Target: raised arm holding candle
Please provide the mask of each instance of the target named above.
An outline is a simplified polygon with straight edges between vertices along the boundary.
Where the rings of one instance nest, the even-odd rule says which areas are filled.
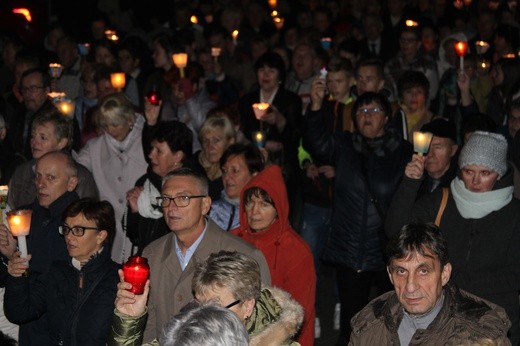
[[[463,70],[464,66],[464,57],[467,53],[468,49],[468,43],[464,41],[460,41],[456,43],[455,44],[455,49],[456,53],[460,58],[460,70]]]
[[[188,60],[188,54],[186,53],[176,53],[178,54],[173,54],[173,61],[176,67],[179,69],[180,73],[180,77],[184,79],[185,75],[184,69],[186,68]]]
[[[413,137],[414,151],[420,155],[418,156],[422,156],[427,153],[432,139],[432,134],[430,133],[425,133],[417,131],[413,133]]]

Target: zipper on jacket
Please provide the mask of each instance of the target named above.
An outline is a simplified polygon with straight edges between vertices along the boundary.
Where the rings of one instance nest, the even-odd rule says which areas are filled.
[[[82,290],[83,289],[84,281],[83,273],[80,270],[79,275],[79,280],[78,285],[80,290]]]

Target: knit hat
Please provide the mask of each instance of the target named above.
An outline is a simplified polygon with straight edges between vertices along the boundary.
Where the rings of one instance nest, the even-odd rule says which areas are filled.
[[[421,127],[421,132],[428,132],[433,134],[434,136],[444,138],[448,138],[452,140],[456,143],[457,141],[457,132],[456,127],[454,123],[443,118],[437,118],[432,121],[426,124]]]
[[[467,142],[462,149],[459,158],[459,167],[463,168],[468,165],[482,165],[498,173],[501,178],[507,172],[507,141],[502,135],[483,131],[475,131],[469,138]]]

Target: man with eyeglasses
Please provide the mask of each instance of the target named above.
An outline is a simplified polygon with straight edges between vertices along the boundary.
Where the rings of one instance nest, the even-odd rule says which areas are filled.
[[[33,119],[42,112],[55,108],[51,100],[48,96],[50,89],[50,76],[45,70],[34,68],[26,71],[22,74],[20,84],[20,92],[22,96],[23,102],[26,109],[23,125],[23,130],[19,135],[23,137],[18,139],[17,138],[16,143],[23,143],[23,146],[19,148],[14,148],[16,151],[21,153],[28,159],[32,158],[30,147],[31,129]]]
[[[37,199],[31,204],[20,208],[32,210],[30,234],[27,238],[28,251],[32,256],[29,266],[29,276],[32,283],[41,275],[47,272],[53,262],[59,260],[67,261],[69,257],[63,237],[58,233],[58,228],[62,223],[62,214],[66,207],[79,198],[74,190],[78,182],[76,165],[70,154],[60,151],[48,152],[37,160],[35,171],[35,183],[37,191]],[[19,345],[44,345],[50,343],[46,329],[47,322],[44,314],[40,319],[21,325],[19,333]],[[0,249],[4,262],[13,258],[17,243],[6,226],[0,224]],[[6,271],[5,266],[0,266],[1,270]]]
[[[253,257],[259,263],[263,283],[269,285],[271,281],[268,267],[264,257],[260,251],[237,237],[223,231],[212,221],[206,217],[211,205],[211,199],[208,195],[208,182],[206,176],[189,168],[184,167],[171,172],[164,177],[161,197],[157,198],[158,205],[162,207],[163,215],[171,233],[160,238],[153,242],[144,249],[143,256],[147,258],[151,268],[150,277],[150,296],[148,310],[149,315],[145,330],[144,341],[148,342],[160,336],[164,325],[173,316],[179,313],[182,307],[193,299],[191,284],[194,271],[196,264],[202,262],[212,253],[222,250],[237,251]]]

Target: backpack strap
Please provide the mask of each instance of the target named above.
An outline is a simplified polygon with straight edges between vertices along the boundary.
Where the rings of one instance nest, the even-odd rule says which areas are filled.
[[[449,195],[449,188],[445,187],[443,187],[442,190],[442,197],[438,212],[434,223],[437,227],[439,227],[441,219],[447,204]]]

